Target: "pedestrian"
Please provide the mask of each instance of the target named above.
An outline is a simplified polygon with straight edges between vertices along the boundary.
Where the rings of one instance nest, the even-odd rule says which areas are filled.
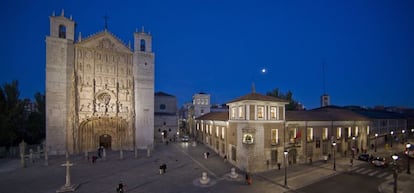
[[[118,184],[117,188],[116,189],[117,193],[124,193],[124,189],[126,186],[127,185],[123,184],[122,179]]]
[[[207,154],[207,159],[209,157],[210,153],[209,152],[205,153]]]
[[[245,178],[246,179],[246,183],[247,185],[251,185],[252,181],[251,177],[247,172]]]
[[[224,162],[228,161],[227,160],[227,156],[225,154],[224,156]]]
[[[164,163],[162,166],[163,173],[166,173],[167,165]]]
[[[163,167],[162,163],[159,167],[159,171],[160,175],[163,174]]]
[[[203,154],[205,159],[207,159],[207,152],[204,152]]]

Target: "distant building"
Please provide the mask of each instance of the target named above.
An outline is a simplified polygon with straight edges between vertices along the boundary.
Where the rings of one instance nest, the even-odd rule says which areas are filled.
[[[210,95],[205,93],[199,93],[194,95],[193,96],[193,100],[192,105],[193,103],[194,114],[192,114],[196,117],[198,117],[205,114],[210,112],[211,105],[210,102]]]
[[[153,96],[155,96],[154,113],[154,118],[155,140],[158,141],[167,140],[173,140],[177,136],[178,126],[178,121],[177,100],[175,96],[162,92],[158,92]]]
[[[320,103],[321,101],[321,107],[331,106],[330,105],[330,96],[327,94],[323,94],[321,97]]]

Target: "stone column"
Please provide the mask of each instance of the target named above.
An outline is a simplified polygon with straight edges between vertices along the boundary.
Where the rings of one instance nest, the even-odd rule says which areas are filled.
[[[138,157],[138,151],[137,147],[134,146],[135,156],[136,160]]]
[[[121,147],[120,152],[120,158],[122,161],[123,157],[123,151]]]
[[[26,167],[25,158],[25,152],[26,144],[23,139],[22,141],[19,145],[20,153],[20,159],[21,157],[20,161],[21,165],[22,168]]]
[[[48,148],[45,144],[44,151],[45,165],[46,166],[48,166]]]
[[[38,159],[40,159],[41,149],[41,147],[39,146],[37,146],[37,150],[36,157]]]
[[[106,160],[106,149],[104,147],[102,151],[103,151],[103,160]]]
[[[150,157],[151,156],[151,152],[150,145],[148,145],[147,148],[147,157]]]
[[[30,147],[29,152],[29,159],[30,163],[33,163],[34,162],[33,151]]]

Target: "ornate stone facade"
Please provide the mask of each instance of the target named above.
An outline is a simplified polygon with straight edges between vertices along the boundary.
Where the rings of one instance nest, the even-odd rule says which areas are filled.
[[[152,147],[153,142],[154,98],[154,55],[151,51],[151,36],[144,32],[134,32],[135,50],[131,49],[123,44],[119,39],[106,30],[102,31],[83,40],[80,36],[78,41],[74,42],[74,21],[65,17],[62,12],[62,16],[50,16],[51,33],[46,40],[47,47],[46,52],[46,143],[52,154],[61,154],[67,151],[71,153],[78,153],[86,151],[94,151],[100,146],[115,150],[121,149],[132,150],[136,148],[143,148]]]

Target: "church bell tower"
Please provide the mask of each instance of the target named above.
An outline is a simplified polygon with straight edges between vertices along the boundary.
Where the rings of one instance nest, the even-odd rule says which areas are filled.
[[[50,17],[50,35],[46,37],[46,103],[46,148],[49,150],[50,154],[63,154],[67,151],[71,152],[72,149],[67,141],[69,135],[72,135],[68,130],[70,123],[69,116],[70,118],[71,90],[74,61],[74,44],[75,22],[70,18],[66,18],[63,9],[59,17],[54,14]]]
[[[141,32],[134,32],[134,37],[133,69],[135,98],[135,145],[138,149],[153,148],[154,138],[154,68],[154,54],[152,51],[152,36],[142,28]]]

